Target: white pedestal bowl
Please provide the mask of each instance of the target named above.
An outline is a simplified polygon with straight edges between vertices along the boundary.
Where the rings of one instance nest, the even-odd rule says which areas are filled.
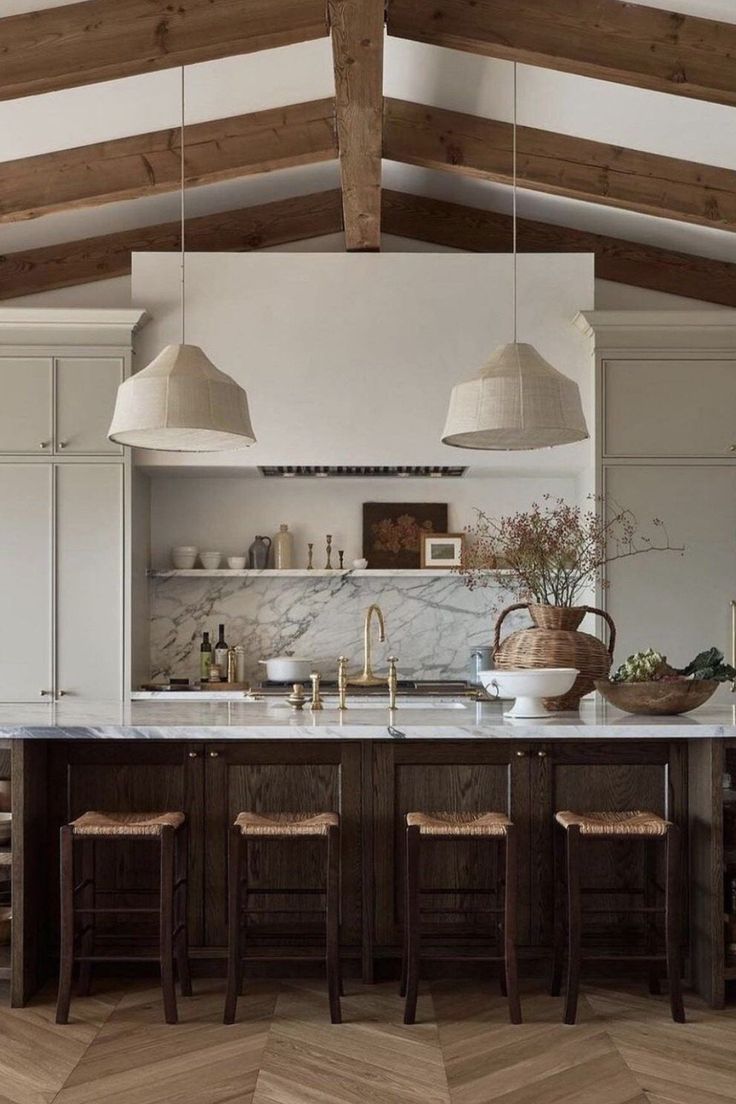
[[[568,692],[572,687],[578,674],[577,668],[549,668],[545,669],[483,670],[479,672],[480,681],[490,696],[495,699],[504,698],[515,698],[515,703],[506,715],[512,718],[528,719],[549,717],[551,715],[542,702],[544,698],[558,697]]]

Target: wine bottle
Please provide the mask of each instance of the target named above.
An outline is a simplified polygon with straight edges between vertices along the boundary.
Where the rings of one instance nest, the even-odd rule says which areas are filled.
[[[211,645],[208,631],[204,631],[200,651],[200,682],[205,683],[209,681],[211,667],[213,658]]]
[[[224,632],[225,624],[219,624],[219,633],[217,642],[214,648],[213,662],[219,667],[222,678],[226,677],[229,646],[225,641]]]

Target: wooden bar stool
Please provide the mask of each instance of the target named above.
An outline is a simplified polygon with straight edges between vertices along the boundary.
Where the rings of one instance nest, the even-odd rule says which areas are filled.
[[[657,965],[665,961],[669,980],[671,1014],[676,1023],[685,1021],[681,984],[681,955],[680,834],[677,826],[653,813],[640,811],[579,813],[561,810],[555,814],[554,879],[555,900],[553,964],[551,994],[559,996],[561,989],[564,951],[565,885],[567,894],[567,930],[568,960],[564,1023],[575,1024],[581,968],[583,961],[615,961],[649,963],[650,992],[659,992]],[[645,886],[641,889],[587,889],[581,886],[582,842],[592,840],[628,841],[639,840],[645,844]],[[582,948],[582,917],[585,913],[604,912],[642,914],[646,922],[647,953],[632,955],[584,954]],[[582,909],[581,898],[586,893],[599,895],[638,894],[644,898],[644,905]],[[656,904],[658,888],[655,879],[656,854],[652,849],[664,845],[666,874],[663,907]],[[665,954],[656,954],[656,917],[665,914]]]
[[[437,890],[423,889],[420,884],[421,849],[423,841],[460,840],[477,837],[499,845],[502,867],[503,905],[474,911],[501,915],[503,919],[503,952],[495,955],[473,956],[473,961],[503,962],[502,990],[508,998],[510,1021],[515,1024],[522,1023],[516,959],[518,881],[516,836],[514,826],[505,814],[496,812],[474,813],[433,813],[411,812],[406,815],[406,907],[401,987],[399,992],[406,998],[404,1020],[405,1024],[413,1024],[415,1020],[421,957],[421,914],[442,911],[437,909],[421,907],[421,895],[438,894]],[[497,899],[498,887],[493,892]]]
[[[189,968],[187,922],[188,848],[186,818],[182,812],[136,813],[87,812],[60,830],[60,872],[61,942],[56,1022],[62,1024],[68,1023],[74,963],[80,963],[79,989],[82,996],[89,993],[92,965],[96,963],[159,961],[166,1023],[177,1023],[177,1010],[174,980],[174,960],[175,956],[182,995],[190,996],[192,991]],[[98,907],[95,879],[95,864],[98,848],[113,840],[146,841],[160,847],[159,904],[155,907]],[[102,915],[159,916],[159,954],[104,954],[96,948],[95,918]],[[115,894],[141,894],[140,890],[115,889]],[[77,916],[85,918],[80,931],[76,931]]]
[[[228,930],[229,952],[224,1023],[231,1024],[235,1021],[237,1001],[242,989],[242,967],[247,960],[245,930],[248,914],[254,911],[248,907],[248,895],[274,891],[281,895],[317,894],[324,897],[324,907],[318,911],[325,916],[326,932],[326,947],[325,956],[331,1023],[341,1024],[340,996],[342,989],[339,932],[340,888],[340,816],[333,812],[305,813],[268,813],[240,812],[230,829],[228,852]],[[325,840],[326,875],[323,889],[281,888],[274,890],[263,886],[249,887],[247,877],[248,841],[291,840],[316,839]],[[317,961],[323,956],[300,956],[301,961]]]

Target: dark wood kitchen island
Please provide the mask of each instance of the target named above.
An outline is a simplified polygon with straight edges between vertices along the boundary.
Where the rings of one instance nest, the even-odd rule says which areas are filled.
[[[724,1004],[727,982],[736,972],[726,961],[723,916],[723,775],[731,763],[736,778],[736,729],[731,708],[702,710],[686,718],[636,719],[585,702],[581,715],[560,714],[538,723],[505,721],[498,706],[455,701],[422,708],[407,703],[391,714],[381,706],[296,714],[281,705],[135,702],[125,706],[4,706],[0,712],[0,739],[11,755],[13,826],[13,921],[11,1001],[22,1006],[54,971],[58,939],[58,838],[60,826],[90,808],[111,811],[182,810],[190,825],[189,920],[194,974],[223,974],[226,943],[226,851],[228,826],[239,811],[339,811],[342,824],[341,882],[342,950],[345,972],[368,980],[396,975],[401,945],[404,817],[409,810],[505,811],[516,825],[519,842],[519,938],[522,973],[546,976],[552,933],[552,827],[556,809],[647,809],[675,820],[682,827],[687,980],[714,1008]],[[443,891],[444,920],[461,969],[465,938],[478,938],[478,921],[463,916],[471,891],[488,887],[495,874],[473,840],[433,849],[424,875],[429,884]],[[268,897],[284,913],[252,922],[251,945],[262,959],[252,970],[280,977],[298,972],[297,953],[320,948],[321,930],[299,900],[286,894]],[[317,887],[322,878],[321,856],[306,843],[298,854],[274,844],[250,857],[252,881],[277,887]],[[115,861],[96,871],[99,887],[118,902],[136,906],[156,876],[150,859],[122,841]],[[637,846],[599,842],[587,873],[590,886],[634,890],[641,881],[644,863]],[[627,931],[603,894],[594,937],[603,954],[616,937],[639,938],[638,930]]]

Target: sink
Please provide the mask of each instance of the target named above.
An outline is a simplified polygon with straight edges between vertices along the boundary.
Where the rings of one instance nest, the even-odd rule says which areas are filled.
[[[458,701],[450,701],[430,700],[419,698],[405,698],[398,697],[397,704],[401,709],[418,710],[464,710],[468,707],[466,703]],[[386,697],[373,697],[369,700],[352,698],[348,695],[348,711],[359,709],[388,709],[390,700]],[[326,709],[338,709],[337,699],[332,697],[324,697],[323,702]]]

